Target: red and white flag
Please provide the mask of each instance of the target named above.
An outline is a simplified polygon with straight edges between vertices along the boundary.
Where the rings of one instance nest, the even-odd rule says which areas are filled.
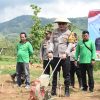
[[[88,30],[90,34],[90,38],[95,42],[97,54],[99,54],[100,56],[100,9],[96,10],[93,10],[89,11],[88,18]],[[100,59],[100,58],[99,57],[99,59]]]

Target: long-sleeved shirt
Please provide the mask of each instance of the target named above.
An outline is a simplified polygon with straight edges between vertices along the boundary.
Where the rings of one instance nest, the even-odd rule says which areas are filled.
[[[69,30],[64,31],[66,32],[62,32],[58,29],[57,29],[55,30],[54,31],[51,37],[51,44],[54,46],[50,46],[53,48],[48,49],[48,51],[52,51],[53,53],[54,58],[55,57],[59,57],[60,54],[65,53],[66,53],[68,56],[71,48],[70,42],[68,46],[67,44],[69,35],[70,35],[71,31]]]
[[[31,44],[29,43],[31,42],[27,42],[23,43],[18,43],[17,48],[17,62],[20,62],[29,63],[29,58],[33,53],[33,49]]]
[[[85,64],[84,63],[86,64],[86,63],[91,63],[91,61],[93,59],[95,60],[96,57],[96,49],[95,49],[95,44],[91,40],[86,41],[84,45],[83,40],[82,40],[78,42],[77,47],[76,47],[75,60],[78,60],[78,56],[81,56],[79,57],[79,63]],[[85,45],[86,44],[88,46],[88,48]],[[90,48],[91,49],[91,51],[88,48]],[[92,52],[91,52],[92,51]]]
[[[50,44],[50,40],[44,39],[42,43],[41,42],[40,53],[40,58],[43,60],[48,60],[47,53],[48,55],[48,49]]]
[[[77,43],[73,43],[72,45],[72,49],[70,53],[70,61],[75,61],[75,55]]]

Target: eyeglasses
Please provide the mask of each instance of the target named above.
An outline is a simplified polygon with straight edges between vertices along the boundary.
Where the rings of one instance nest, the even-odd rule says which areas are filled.
[[[63,23],[58,23],[58,25],[66,25],[66,23],[62,22]]]

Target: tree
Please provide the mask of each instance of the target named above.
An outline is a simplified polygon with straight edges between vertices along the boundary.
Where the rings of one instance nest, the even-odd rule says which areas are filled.
[[[34,23],[32,27],[31,26],[30,39],[31,43],[34,49],[35,54],[34,52],[35,60],[36,63],[38,61],[38,57],[39,53],[40,45],[44,36],[45,31],[47,30],[51,30],[52,29],[52,25],[50,24],[48,24],[44,26],[41,25],[41,21],[39,17],[38,16],[39,12],[40,14],[41,8],[33,4],[32,6],[31,4],[31,6],[33,10],[33,14],[32,18]]]
[[[31,28],[30,37],[32,41],[31,40],[33,48],[37,50],[39,49],[41,39],[43,36],[43,32],[40,19],[38,17],[38,13],[40,12],[41,8],[35,5],[31,5],[31,6],[33,10],[33,14],[32,18],[34,22],[33,26]]]
[[[45,31],[48,30],[52,30],[53,27],[52,24],[48,24],[44,26],[41,25],[41,21],[39,17],[38,16],[39,12],[40,14],[41,8],[35,5],[31,5],[31,6],[33,10],[33,14],[32,18],[34,23],[32,27],[31,28],[30,37],[32,41],[33,48],[37,50],[38,50],[41,42],[44,36]]]
[[[39,56],[38,58],[39,53],[40,45],[44,36],[45,31],[47,30],[51,30],[52,29],[52,25],[50,24],[48,24],[44,26],[41,25],[41,21],[39,17],[38,16],[39,12],[40,14],[41,8],[33,4],[31,6],[33,10],[33,14],[32,18],[34,23],[32,27],[31,26],[30,36],[30,40],[32,45],[34,49],[34,62],[38,62],[39,60],[38,61]]]

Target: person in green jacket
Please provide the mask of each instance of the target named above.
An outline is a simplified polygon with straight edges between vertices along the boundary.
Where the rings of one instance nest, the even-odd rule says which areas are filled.
[[[93,70],[93,66],[95,62],[96,54],[95,43],[93,43],[93,41],[89,39],[89,32],[87,31],[83,31],[82,34],[82,40],[79,41],[76,48],[75,59],[75,64],[77,64],[78,57],[79,59],[79,65],[81,70],[82,78],[82,83],[83,89],[81,90],[86,91],[87,91],[89,86],[89,91],[92,92],[93,92],[94,86]],[[87,83],[86,72],[88,75],[88,86]]]
[[[25,81],[26,87],[24,88],[29,88],[30,86],[30,80],[29,65],[29,57],[33,54],[33,50],[32,46],[28,40],[27,42],[27,37],[25,32],[21,32],[20,35],[20,41],[17,45],[17,63],[16,67],[17,79],[17,83],[19,87],[20,87],[22,83],[21,80],[21,75],[24,71],[25,77]]]

